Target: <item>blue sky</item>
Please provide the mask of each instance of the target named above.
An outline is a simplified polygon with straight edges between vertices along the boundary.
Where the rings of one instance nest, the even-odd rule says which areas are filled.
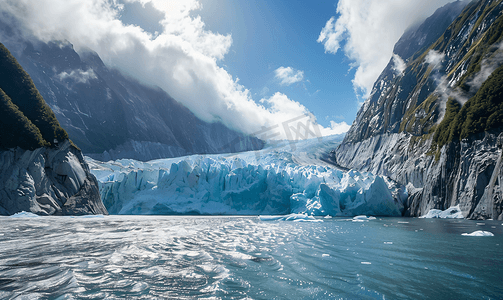
[[[65,40],[71,42],[78,53],[90,48],[99,54],[104,63],[146,84],[160,87],[204,121],[222,123],[230,128],[250,134],[272,127],[285,128],[275,138],[288,138],[288,128],[318,129],[318,134],[327,135],[345,132],[354,119],[358,109],[369,93],[373,84],[392,56],[393,46],[407,28],[422,21],[448,0],[358,0],[319,1],[211,0],[5,0],[0,10],[16,16],[23,31],[44,41]]]
[[[358,103],[351,81],[354,70],[350,71],[349,61],[341,51],[335,55],[326,53],[322,44],[317,42],[318,37],[327,20],[336,13],[336,1],[255,1],[207,0],[202,2],[203,8],[198,12],[210,30],[222,33],[231,33],[233,41],[232,47],[222,63],[229,72],[240,79],[240,83],[250,89],[255,100],[270,96],[278,91],[284,93],[291,99],[299,102],[304,105],[316,116],[319,123],[324,126],[329,126],[329,119],[338,122],[344,120],[350,124],[356,115]],[[289,67],[303,72],[303,80],[289,85],[282,85],[280,80],[275,77],[275,70],[281,67]]]
[[[283,93],[291,99],[304,105],[314,114],[321,126],[330,126],[330,119],[338,122],[345,121],[350,124],[356,115],[358,107],[358,100],[351,81],[355,70],[350,70],[349,59],[341,52],[334,54],[325,53],[324,45],[316,41],[327,20],[336,14],[337,1],[280,1],[202,0],[200,9],[192,11],[192,17],[200,16],[209,31],[232,35],[232,47],[219,64],[235,77],[239,79],[239,83],[249,89],[255,101],[271,96],[277,92]],[[158,22],[164,17],[149,4],[143,6],[138,2],[125,4],[121,19],[126,23],[137,24],[151,32],[163,30]],[[291,84],[283,84],[275,75],[275,70],[281,67],[290,68],[303,72],[302,80]]]

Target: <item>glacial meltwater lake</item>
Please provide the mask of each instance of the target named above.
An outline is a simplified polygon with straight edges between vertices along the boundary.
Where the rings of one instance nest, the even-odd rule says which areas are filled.
[[[360,222],[339,218],[323,219],[319,222],[263,221],[256,217],[202,216],[101,216],[95,217],[0,217],[0,299],[503,299],[503,221],[480,221],[406,218],[381,218]],[[493,232],[494,236],[480,237],[461,235],[481,230]]]

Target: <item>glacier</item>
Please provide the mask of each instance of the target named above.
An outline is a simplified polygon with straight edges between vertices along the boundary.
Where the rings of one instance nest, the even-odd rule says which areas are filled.
[[[295,141],[281,141],[271,142],[259,151],[212,155],[195,155],[144,162],[128,159],[102,162],[86,157],[91,170],[98,180],[103,203],[111,214],[122,214],[197,215],[201,214],[220,215],[259,215],[306,214],[312,216],[345,216],[368,215],[401,216],[407,196],[406,188],[384,176],[377,176],[370,173],[339,169],[328,162],[326,155],[342,141],[344,135],[334,135],[329,137],[317,138]]]

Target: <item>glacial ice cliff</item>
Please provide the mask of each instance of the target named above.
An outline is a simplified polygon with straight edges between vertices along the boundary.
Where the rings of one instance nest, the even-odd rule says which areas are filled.
[[[41,147],[31,151],[18,148],[0,151],[0,203],[0,215],[11,215],[23,211],[34,213],[40,215],[74,215],[97,214],[108,214],[100,198],[98,184],[94,176],[92,176],[80,150],[73,146],[67,140],[56,148]]]
[[[126,160],[111,161],[106,163],[87,158],[91,171],[100,180],[100,191],[103,202],[111,214],[272,214],[305,213],[312,215],[332,215],[336,216],[373,215],[401,216],[407,195],[404,187],[396,184],[384,176],[376,176],[368,172],[342,171],[325,162],[324,154],[341,142],[342,136],[324,137],[322,144],[316,139],[286,143],[282,146],[270,145],[263,150],[224,155],[196,155],[170,159],[164,159],[145,162]]]

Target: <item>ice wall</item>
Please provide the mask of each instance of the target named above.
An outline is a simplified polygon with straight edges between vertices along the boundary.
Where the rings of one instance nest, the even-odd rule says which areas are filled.
[[[225,155],[196,155],[171,159],[156,160],[144,163],[132,160],[121,160],[104,163],[88,159],[92,171],[100,182],[100,190],[103,202],[111,214],[272,214],[305,213],[312,215],[353,216],[358,214],[400,216],[403,210],[403,202],[407,197],[405,189],[384,177],[355,171],[342,171],[325,163],[320,153],[329,153],[322,149],[331,147],[342,139],[337,135],[321,142],[317,139],[298,142],[294,145],[287,143],[281,147],[275,145],[259,151]]]

